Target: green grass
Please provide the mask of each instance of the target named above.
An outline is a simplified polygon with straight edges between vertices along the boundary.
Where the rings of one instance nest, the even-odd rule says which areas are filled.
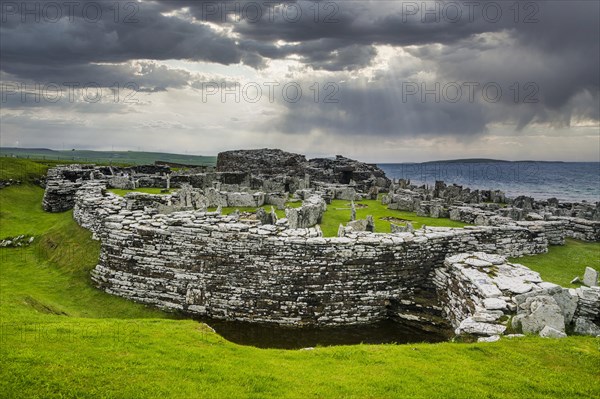
[[[6,181],[10,179],[17,180],[24,182],[32,182],[34,179],[46,174],[48,167],[48,165],[43,164],[24,159],[17,159],[0,157],[0,180]]]
[[[373,216],[375,224],[375,232],[382,233],[391,233],[391,224],[402,224],[402,222],[392,222],[381,219],[385,217],[392,217],[404,221],[410,221],[415,229],[421,228],[424,225],[428,226],[449,227],[464,227],[466,224],[445,218],[434,218],[417,216],[416,213],[387,209],[387,207],[377,200],[365,200],[354,202],[357,205],[356,214],[357,219],[365,219],[369,214]],[[350,220],[351,214],[350,201],[340,200],[334,200],[328,206],[323,218],[320,226],[323,232],[324,236],[329,237],[336,236],[339,228],[340,223],[346,225]],[[358,207],[361,205],[366,205],[366,207]]]
[[[140,320],[134,324],[121,320],[65,321],[45,325],[44,336],[35,339],[37,326],[23,326],[17,330],[23,338],[19,340],[11,339],[10,349],[5,352],[0,388],[6,397],[205,398],[459,398],[593,398],[598,396],[598,348],[595,339],[569,338],[561,340],[545,340],[538,338],[507,340],[492,344],[473,344],[365,345],[325,348],[307,351],[262,350],[230,344],[194,322]]]
[[[224,207],[221,214],[228,215],[236,211],[243,212],[255,213],[259,208],[251,207]],[[285,210],[281,210],[271,205],[263,205],[262,207],[265,211],[270,212],[272,207],[273,207],[278,218],[286,218]],[[303,202],[299,201],[297,202],[290,202],[286,203],[286,208],[296,208],[301,206]],[[214,212],[218,208],[208,208],[208,211]]]
[[[576,287],[580,284],[572,284],[570,283],[576,275],[582,279],[586,265],[600,271],[600,243],[592,243],[584,242],[572,239],[567,239],[565,246],[550,246],[548,253],[511,259],[511,262],[522,264],[540,273],[541,277],[545,280],[566,287]]]
[[[155,317],[161,313],[101,292],[92,287],[89,277],[89,272],[97,263],[100,247],[99,242],[91,239],[91,233],[77,225],[73,220],[71,211],[60,213],[47,213],[42,210],[41,205],[43,190],[37,186],[10,187],[0,190],[0,237],[7,237],[24,234],[37,236],[31,246],[23,248],[1,248],[0,253],[2,263],[0,288],[2,293],[0,307],[2,315],[19,313],[26,315],[29,307],[40,309],[55,309],[59,312],[78,317],[140,317],[145,314]]]
[[[90,233],[75,224],[71,212],[45,215],[37,204],[41,201],[42,189],[23,186],[0,190],[2,213],[0,232],[10,229],[11,233],[37,232],[38,238],[29,248],[0,248],[0,396],[8,398],[64,398],[87,397],[118,398],[441,398],[595,398],[600,395],[600,342],[592,337],[574,337],[558,340],[529,337],[488,344],[451,343],[398,345],[358,345],[286,351],[260,349],[231,344],[196,321],[170,318],[168,314],[97,291],[90,283],[89,272],[96,263],[100,244],[90,239]]]
[[[391,222],[380,219],[384,217],[392,217],[406,221],[410,221],[416,229],[421,228],[424,224],[428,226],[453,227],[463,227],[467,224],[444,218],[439,218],[421,217],[412,212],[406,212],[395,210],[390,210],[378,200],[364,200],[355,202],[357,206],[357,219],[366,218],[368,214],[374,216],[375,226],[375,232],[382,233],[391,233]],[[324,214],[320,226],[325,237],[333,237],[337,236],[339,225],[342,224],[346,225],[350,220],[351,213],[350,206],[350,201],[340,200],[333,200]],[[229,214],[237,210],[241,212],[256,212],[256,208],[227,207],[222,209],[223,214]],[[288,207],[297,207],[301,206],[301,202],[292,202],[285,205]],[[276,210],[276,213],[279,218],[285,218],[285,210]],[[272,205],[264,205],[263,209],[270,211]],[[366,207],[359,208],[360,205],[366,205]],[[209,208],[211,212],[217,208]],[[402,224],[402,222],[393,222],[396,224]]]
[[[88,162],[68,160],[36,159],[25,159],[0,156],[0,180],[7,180],[11,179],[15,180],[19,180],[25,183],[30,183],[46,174],[48,169],[49,168],[59,165],[79,163],[90,163]],[[131,164],[118,164],[112,163],[112,165],[119,166],[127,166]],[[107,164],[109,163],[95,162],[99,165]]]
[[[23,185],[21,186],[12,186],[2,189],[0,197],[0,239],[16,236],[22,234],[38,236],[46,232],[55,225],[60,228],[72,222],[66,217],[60,219],[54,214],[44,212],[42,208],[41,201],[44,191],[41,187],[30,185]]]
[[[188,165],[207,166],[216,166],[216,156],[205,156],[137,151],[109,151],[71,150],[28,149],[26,148],[0,148],[0,157],[16,157],[28,159],[33,159],[59,161],[64,164],[67,161],[81,163],[96,163],[118,165],[126,164],[131,165],[152,164],[156,161],[161,161],[170,162]]]

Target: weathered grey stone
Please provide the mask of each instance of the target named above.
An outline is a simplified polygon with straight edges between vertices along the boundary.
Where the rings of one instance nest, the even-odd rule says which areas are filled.
[[[362,231],[367,231],[368,221],[365,219],[360,219],[358,220],[350,221],[345,227],[351,231],[361,232]]]
[[[532,333],[539,333],[546,325],[560,331],[564,331],[565,327],[565,320],[561,309],[553,298],[547,295],[542,295],[538,296],[532,297],[526,299],[524,312],[519,319],[522,330],[525,334]]]
[[[484,342],[489,343],[496,342],[500,340],[500,336],[498,335],[491,335],[493,336],[486,337],[482,337],[478,338],[477,342]]]
[[[268,213],[263,209],[265,208],[258,208],[256,215],[257,219],[259,220],[261,224],[266,225],[271,225],[275,224],[276,220],[273,220],[272,215],[274,214],[270,213]]]
[[[410,233],[414,232],[414,228],[411,222],[406,222],[406,225],[402,226],[400,225],[396,225],[392,223],[390,224],[391,228],[391,233],[399,233],[410,232]]]
[[[318,223],[320,223],[327,206],[324,201],[320,196],[314,195],[304,201],[302,206],[298,208],[288,208],[285,210],[289,225],[291,229],[300,228],[305,228],[313,226]]]
[[[576,334],[596,336],[600,336],[600,327],[584,317],[580,317],[575,319],[574,327],[574,331]]]
[[[594,269],[590,267],[586,267],[583,279],[583,284],[589,287],[594,286],[598,286],[598,272]]]
[[[503,336],[506,338],[521,338],[526,336],[523,334],[508,334]]]
[[[457,334],[467,334],[482,335],[491,336],[501,334],[506,330],[506,327],[501,325],[488,323],[478,322],[475,321],[471,318],[466,318],[460,325],[457,330]]]
[[[468,265],[479,268],[492,266],[492,263],[489,262],[481,259],[475,258],[469,258],[464,261],[467,265]]]
[[[508,291],[514,294],[521,294],[529,292],[533,289],[534,285],[520,278],[512,276],[508,276],[502,275],[493,278],[494,283],[496,283],[499,289],[503,291]]]
[[[572,284],[576,284],[581,282],[581,281],[579,276],[577,276],[573,278],[570,282]]]
[[[483,302],[485,309],[492,310],[503,310],[507,308],[507,304],[504,300],[497,298],[485,298]]]
[[[549,326],[545,326],[540,332],[539,334],[541,337],[548,338],[563,338],[568,336],[562,331],[561,331]]]
[[[551,295],[561,309],[563,316],[565,320],[565,324],[570,324],[577,308],[578,299],[576,295],[571,294],[568,289],[563,289],[561,286],[559,291]]]

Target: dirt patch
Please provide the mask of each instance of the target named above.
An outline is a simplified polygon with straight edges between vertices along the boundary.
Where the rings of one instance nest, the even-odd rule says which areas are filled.
[[[62,311],[55,309],[51,306],[43,303],[28,295],[23,298],[24,303],[41,313],[59,315],[68,316],[68,314]]]
[[[250,212],[240,212],[240,220],[250,221],[254,221],[258,220],[256,213]]]

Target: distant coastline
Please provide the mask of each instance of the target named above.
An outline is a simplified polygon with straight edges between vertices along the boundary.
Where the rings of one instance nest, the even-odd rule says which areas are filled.
[[[120,151],[110,151],[78,149],[65,150],[61,150],[39,147],[33,148],[11,147],[0,147],[0,156],[15,155],[22,155],[32,157],[38,156],[43,157],[55,157],[62,158],[67,160],[78,159],[116,160],[123,161],[123,159],[136,160],[143,160],[152,163],[156,160],[164,161],[164,158],[171,158],[184,159],[187,161],[198,161],[199,164],[206,165],[212,158],[216,163],[216,155],[198,155],[171,153],[167,152],[135,151],[128,150]],[[406,164],[466,164],[471,163],[475,164],[480,163],[581,163],[600,162],[600,160],[590,161],[570,161],[548,160],[515,160],[517,161],[487,158],[465,158],[463,159],[456,159],[436,160],[417,162],[404,162],[400,161],[392,162],[369,162],[381,165]],[[357,159],[361,160],[359,156]]]
[[[482,158],[468,158],[464,159],[441,160],[431,161],[420,162],[424,164],[433,163],[507,163],[528,162],[551,163],[565,163],[568,161],[550,161],[540,160],[542,161],[534,160],[520,160],[514,161],[494,159]]]
[[[600,162],[560,162],[538,161],[503,161],[489,160],[485,161],[471,159],[464,161],[459,160],[415,163],[377,164],[389,178],[410,180],[413,184],[433,186],[436,181],[443,181],[448,184],[454,184],[475,189],[500,190],[510,197],[515,197],[523,195],[532,197],[538,200],[545,200],[549,198],[557,198],[562,201],[573,202],[585,201],[594,202],[600,201]]]

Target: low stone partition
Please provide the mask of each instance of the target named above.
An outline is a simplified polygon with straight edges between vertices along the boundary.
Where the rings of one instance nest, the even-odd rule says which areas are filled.
[[[232,192],[220,191],[213,188],[209,188],[203,191],[207,198],[209,208],[210,207],[252,207],[256,208],[265,205],[267,198],[272,198],[261,192]]]
[[[418,216],[421,216],[437,218],[449,218],[449,212],[448,208],[444,204],[442,199],[436,199],[431,201],[420,201],[419,206],[416,212]]]
[[[470,224],[485,225],[491,224],[487,222],[490,218],[497,216],[496,213],[486,210],[469,206],[453,206],[449,208],[449,218],[452,220]]]
[[[514,222],[515,225],[523,227],[530,229],[539,229],[543,230],[545,236],[548,241],[548,245],[565,245],[565,238],[568,234],[567,230],[566,225],[563,221],[520,221],[518,222]]]
[[[516,221],[513,219],[505,216],[501,216],[496,213],[473,207],[461,206],[450,207],[450,219],[480,225],[492,225],[496,226],[505,225],[516,225],[534,229],[538,228],[543,229],[550,245],[564,245],[565,238],[569,237],[589,242],[600,242],[600,221],[596,221],[570,217],[556,217],[549,215],[543,220],[528,220]]]
[[[551,245],[560,245],[564,244],[564,238],[569,237],[589,242],[600,242],[600,221],[573,217],[558,217],[548,214],[543,217],[536,214],[531,214],[521,215],[523,209],[515,208],[502,208],[495,212],[475,207],[465,206],[454,206],[450,208],[449,216],[452,220],[461,221],[467,223],[479,225],[498,225],[515,224],[525,226],[532,226],[536,225],[541,226],[545,229]],[[538,220],[521,220],[517,221],[514,219],[534,219],[535,215]]]
[[[390,193],[382,195],[382,202],[384,205],[388,205],[388,209],[404,211],[416,211],[419,207],[421,199],[420,200],[419,194],[409,190],[397,189],[395,193]]]
[[[201,190],[207,196],[210,207],[257,207],[267,204],[283,209],[289,192],[309,186],[308,180],[283,176],[265,177],[256,177],[244,172],[199,172],[195,170],[176,172],[171,172],[168,167],[151,165],[122,168],[90,165],[63,165],[49,169],[43,201],[44,210],[50,212],[62,212],[74,208],[76,192],[88,181],[102,181],[108,188],[133,189],[142,187],[180,189],[187,187]]]
[[[481,340],[495,340],[506,331],[508,326],[526,333],[533,333],[548,337],[559,337],[566,336],[565,331],[571,327],[578,334],[596,335],[600,334],[600,289],[596,287],[583,287],[576,289],[567,289],[551,283],[543,282],[539,274],[519,264],[508,263],[505,257],[478,252],[457,254],[446,258],[442,267],[436,269],[433,281],[436,286],[444,314],[453,325],[457,334],[469,334],[481,337]]]
[[[590,242],[600,242],[600,221],[595,221],[580,218],[566,217],[557,217],[558,220],[566,222],[565,228],[567,236],[577,239]]]

